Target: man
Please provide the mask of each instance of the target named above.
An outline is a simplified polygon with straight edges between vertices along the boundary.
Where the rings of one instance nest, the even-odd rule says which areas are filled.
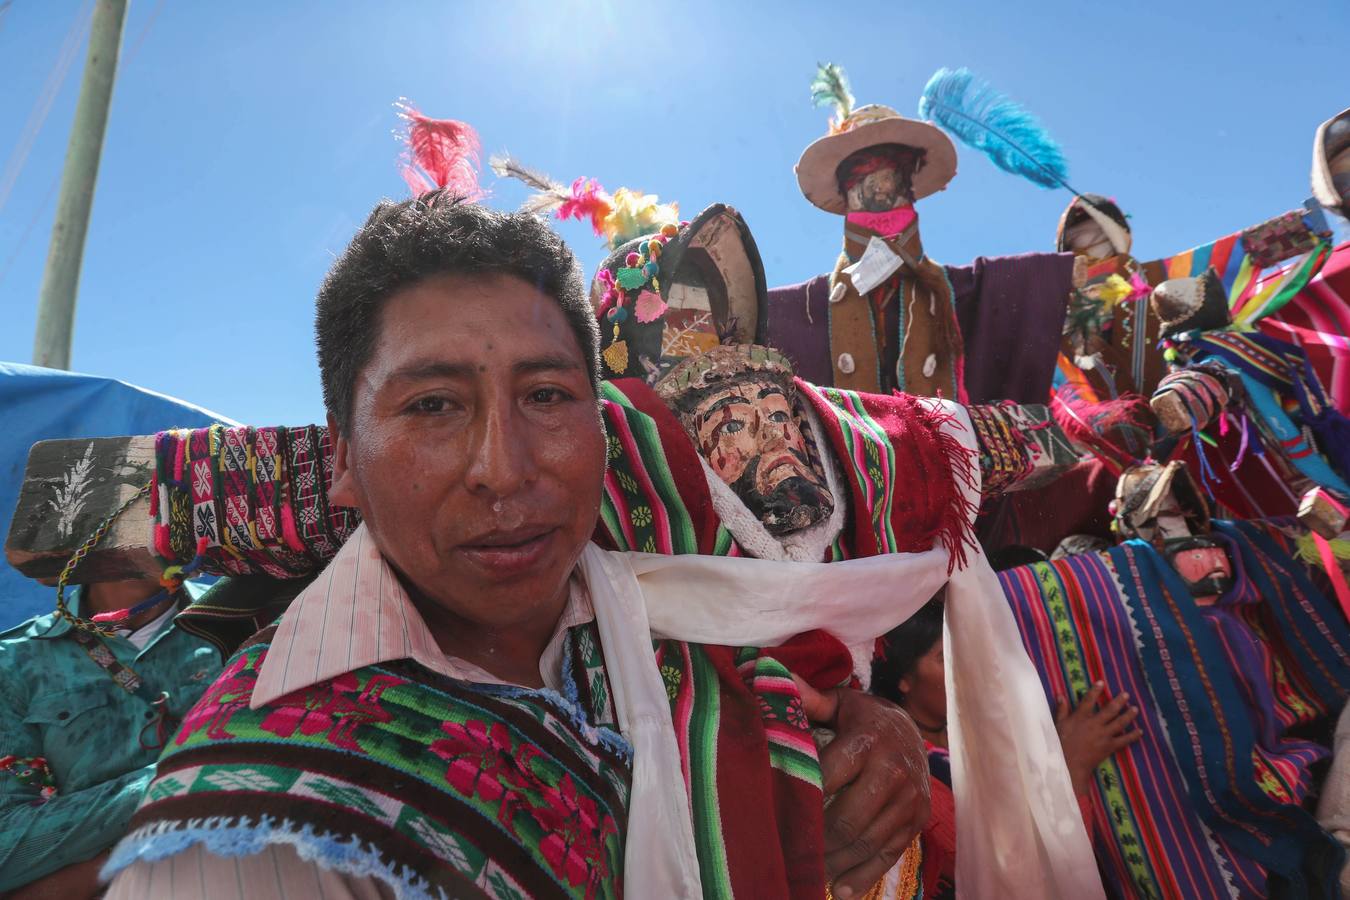
[[[331,503],[359,508],[364,521],[314,586],[301,594],[281,621],[241,650],[171,743],[130,833],[109,863],[113,897],[272,896],[318,890],[327,895],[616,896],[623,889],[692,896],[732,860],[691,853],[713,823],[700,822],[686,855],[669,850],[691,826],[680,770],[665,708],[633,717],[633,697],[649,686],[626,668],[637,645],[665,703],[644,624],[636,644],[622,640],[642,606],[616,608],[624,586],[613,559],[588,544],[600,507],[608,448],[596,403],[598,336],[570,251],[532,216],[501,215],[433,193],[413,202],[379,205],[324,284],[317,306],[319,355],[331,433],[338,435]],[[897,711],[848,692],[832,720],[848,750],[821,772],[826,785],[854,782],[839,803],[855,812],[890,805],[884,825],[903,830],[920,799],[901,765],[911,735]],[[864,890],[894,860],[853,853],[834,884],[840,897]],[[790,689],[782,698],[795,735],[807,734],[800,698]],[[821,844],[798,861],[821,891]],[[811,878],[783,886],[785,894],[809,895]]]
[[[53,612],[32,619],[0,635],[0,892],[19,889],[12,897],[95,897],[98,870],[111,846],[120,839],[154,771],[154,764],[167,736],[221,670],[220,651],[174,624],[175,612],[205,589],[190,582],[168,597],[156,579],[93,583],[74,590],[70,606],[76,616],[101,617],[131,610],[112,634],[97,635]]]

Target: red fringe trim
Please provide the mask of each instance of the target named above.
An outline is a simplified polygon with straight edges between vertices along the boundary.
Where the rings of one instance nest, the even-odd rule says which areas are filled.
[[[963,446],[957,436],[943,427],[952,424],[964,428],[954,414],[942,412],[937,408],[915,400],[911,407],[918,424],[929,431],[951,477],[947,484],[951,496],[945,502],[946,507],[941,514],[936,536],[949,555],[948,576],[958,567],[964,568],[968,564],[967,548],[978,550],[979,545],[973,528],[979,505],[966,497],[966,490],[978,491],[978,456],[976,450]]]

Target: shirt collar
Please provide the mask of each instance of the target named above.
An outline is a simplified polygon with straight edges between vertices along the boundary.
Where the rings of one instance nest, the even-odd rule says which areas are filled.
[[[476,666],[445,656],[392,568],[379,552],[364,523],[357,528],[325,570],[292,603],[282,617],[260,668],[249,706],[256,709],[289,694],[360,668],[408,658],[441,675],[464,680],[493,682],[498,680]],[[561,639],[567,628],[594,618],[589,600],[573,578],[573,591],[540,666],[547,684],[556,660],[561,658]]]

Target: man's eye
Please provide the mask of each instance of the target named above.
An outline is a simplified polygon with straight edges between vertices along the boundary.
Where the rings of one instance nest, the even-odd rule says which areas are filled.
[[[557,388],[540,388],[533,391],[529,394],[529,400],[534,403],[544,405],[551,405],[559,403],[567,399],[569,395],[565,392]]]
[[[745,427],[743,422],[733,420],[725,424],[722,429],[724,433],[737,433]]]
[[[769,417],[769,421],[779,424],[787,423],[789,421],[789,417],[787,413],[782,411],[774,411]]]
[[[417,413],[432,414],[445,412],[449,407],[449,402],[443,397],[430,396],[419,398],[411,403],[409,410]]]

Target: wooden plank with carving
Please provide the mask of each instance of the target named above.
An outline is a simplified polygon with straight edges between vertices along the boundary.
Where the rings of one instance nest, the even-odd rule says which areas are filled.
[[[6,556],[11,565],[28,576],[52,584],[74,551],[94,533],[100,523],[151,479],[154,467],[154,436],[42,441],[31,448],[25,475],[6,541]],[[163,568],[150,551],[149,497],[143,497],[118,517],[96,551],[85,558],[70,579],[74,584],[158,575]]]

